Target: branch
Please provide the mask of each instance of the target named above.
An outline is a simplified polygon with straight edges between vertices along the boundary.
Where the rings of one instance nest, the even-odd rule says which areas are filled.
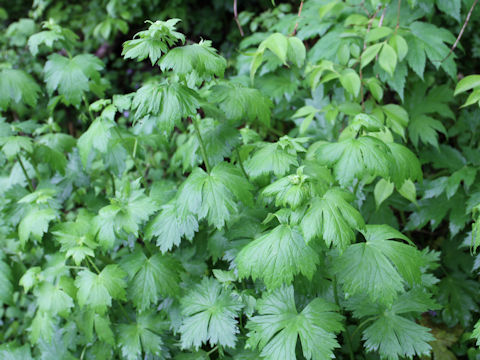
[[[292,33],[292,36],[294,36],[296,35],[299,23],[299,19],[300,19],[304,2],[303,0],[302,0],[300,4],[298,12],[298,16],[294,29]]]
[[[237,4],[237,0],[234,0],[233,6],[234,18],[240,33],[241,37],[244,37],[244,34],[243,29],[239,21],[238,17]]]
[[[449,52],[441,62],[442,63],[451,55],[456,48],[467,26],[474,9],[478,1],[479,0],[475,0],[470,9],[468,13],[464,23],[459,34]]]

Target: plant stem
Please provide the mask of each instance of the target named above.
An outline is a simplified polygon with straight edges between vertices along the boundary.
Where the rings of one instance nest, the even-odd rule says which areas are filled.
[[[213,348],[208,352],[207,353],[206,355],[208,356],[210,355],[218,349],[218,345]]]
[[[236,148],[236,152],[239,164],[242,171],[247,180],[249,180],[249,177],[245,169],[239,152],[238,148]]]
[[[350,360],[354,360],[355,359],[352,346],[351,339],[348,329],[347,325],[345,325],[344,336],[345,341],[347,344],[349,355]],[[344,314],[340,304],[338,293],[337,284],[337,279],[335,275],[332,280],[332,282],[334,297],[336,305],[340,308],[340,313]]]
[[[197,123],[196,119],[192,118],[190,118],[194,126],[197,137],[199,141],[202,155],[205,165],[207,172],[210,173],[211,169],[208,160],[206,149],[205,145],[201,136],[200,130]]]
[[[90,106],[87,100],[85,95],[82,97],[90,118],[92,122],[95,120],[95,119],[90,109]]]
[[[87,256],[86,258],[87,260],[92,266],[97,273],[100,274],[100,270],[98,268],[91,259]]]
[[[136,169],[140,172],[141,176],[141,178],[140,176],[142,184],[146,189],[147,185],[147,184],[143,175],[144,173],[143,169],[140,166],[135,156],[136,154],[136,149],[137,147],[135,143],[134,147],[133,154],[128,153],[132,159],[133,162]],[[117,134],[122,141],[124,140],[124,138],[117,126],[114,126],[114,128]],[[134,140],[137,141],[137,139]]]
[[[22,169],[23,173],[27,180],[29,189],[30,189],[30,192],[34,192],[34,189],[32,181],[28,175],[28,174],[24,166],[23,161],[22,161],[20,156],[17,154],[16,156],[17,160],[19,163]]]
[[[244,37],[244,34],[243,29],[239,21],[238,16],[237,4],[237,0],[234,0],[233,7],[234,15],[234,19],[236,23],[240,33],[241,37]]]
[[[114,198],[116,194],[116,191],[115,180],[113,175],[109,170],[108,173],[111,179],[112,185],[112,192]]]

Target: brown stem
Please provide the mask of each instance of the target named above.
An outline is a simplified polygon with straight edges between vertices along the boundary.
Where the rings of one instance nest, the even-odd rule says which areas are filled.
[[[239,21],[238,16],[237,4],[237,0],[234,0],[233,7],[234,14],[234,18],[240,33],[241,37],[244,37],[244,34],[243,29]]]
[[[398,0],[397,15],[397,22],[395,30],[395,34],[396,34],[399,28],[400,24],[400,20],[401,4],[402,0]]]
[[[303,7],[304,1],[302,0],[299,7],[297,20],[293,31],[292,34],[292,36],[294,36],[296,35],[299,23],[299,19],[300,19]]]
[[[441,62],[442,63],[451,55],[456,48],[467,26],[474,9],[478,1],[479,0],[475,0],[470,9],[468,13],[464,23],[459,34],[449,52]]]

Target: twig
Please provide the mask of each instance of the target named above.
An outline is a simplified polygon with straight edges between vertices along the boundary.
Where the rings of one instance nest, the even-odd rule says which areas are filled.
[[[293,31],[292,34],[292,36],[295,36],[297,33],[297,31],[303,7],[304,1],[302,0],[299,7],[297,20]]]
[[[244,37],[244,34],[243,29],[239,21],[238,17],[237,4],[237,0],[234,0],[233,7],[234,14],[234,18],[240,33],[241,37]]]
[[[468,13],[464,23],[459,34],[449,52],[441,62],[442,63],[451,55],[456,48],[467,26],[474,9],[478,1],[479,0],[475,0],[470,9]]]
[[[388,6],[384,6],[381,17],[379,23],[378,27],[382,27],[386,11],[387,7]]]

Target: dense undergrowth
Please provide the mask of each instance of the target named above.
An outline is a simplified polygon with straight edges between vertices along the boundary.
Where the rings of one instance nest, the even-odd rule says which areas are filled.
[[[480,184],[477,173],[480,167],[480,70],[480,8],[472,0],[315,0],[283,2],[229,1],[89,1],[75,2],[36,0],[2,5],[0,18],[0,359],[329,359],[480,359],[476,341],[480,338],[479,305]]]

